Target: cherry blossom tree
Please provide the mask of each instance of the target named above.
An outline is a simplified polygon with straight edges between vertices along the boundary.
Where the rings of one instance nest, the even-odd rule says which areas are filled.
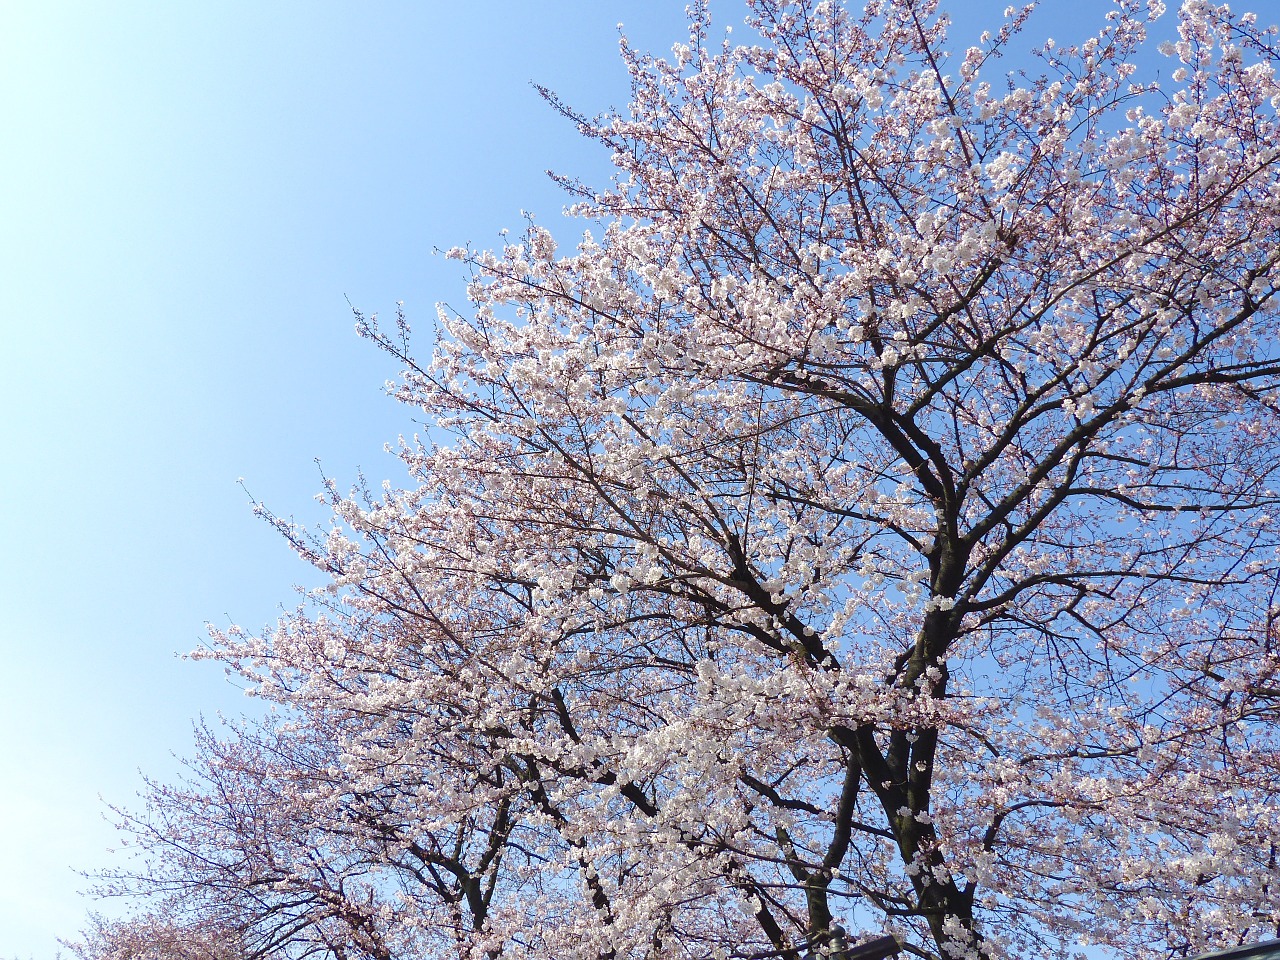
[[[215,928],[207,924],[177,924],[157,914],[137,916],[124,921],[112,921],[100,916],[92,916],[90,927],[79,941],[65,944],[79,960],[243,960],[245,954],[237,942],[235,930]]]
[[[567,252],[536,222],[500,250],[450,250],[471,272],[468,310],[441,309],[434,352],[416,352],[403,315],[390,327],[360,316],[360,330],[404,365],[396,396],[428,417],[429,434],[400,443],[410,486],[326,491],[333,529],[310,533],[262,511],[331,584],[269,633],[217,632],[211,649],[279,709],[270,722],[206,739],[186,787],[153,786],[150,810],[131,821],[149,861],[116,880],[187,912],[240,924],[255,955],[360,957],[839,958],[862,939],[890,932],[911,955],[939,960],[1076,955],[1088,943],[1131,957],[1166,957],[1264,937],[1280,928],[1280,503],[1280,163],[1276,31],[1202,0],[1167,14],[1159,0],[1122,0],[1089,40],[1036,47],[1038,71],[1008,71],[1031,11],[1020,8],[965,46],[932,2],[752,1],[747,44],[715,41],[706,7],[692,8],[690,38],[663,60],[622,45],[633,88],[629,110],[592,119],[546,98],[612,155],[617,177],[603,190],[564,178],[588,232]]]

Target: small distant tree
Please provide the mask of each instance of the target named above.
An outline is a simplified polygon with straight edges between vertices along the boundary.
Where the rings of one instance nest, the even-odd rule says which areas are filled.
[[[244,960],[246,954],[238,947],[236,934],[205,924],[178,924],[157,915],[142,915],[126,920],[112,920],[96,915],[90,917],[90,925],[78,941],[63,943],[80,960]]]
[[[1280,597],[1280,310],[1280,106],[1275,30],[1203,0],[1188,0],[1167,28],[1159,0],[1121,0],[1093,38],[1035,49],[1040,72],[1010,73],[1001,59],[1022,33],[1029,7],[954,50],[934,2],[753,1],[748,44],[714,43],[705,6],[692,9],[690,41],[662,60],[622,47],[633,90],[628,111],[589,119],[546,97],[612,155],[618,177],[606,191],[564,180],[594,231],[565,254],[541,225],[499,251],[451,250],[471,271],[469,311],[441,310],[435,353],[419,360],[405,324],[359,327],[405,366],[397,396],[429,417],[430,439],[402,444],[408,488],[328,494],[336,524],[312,536],[266,514],[332,584],[269,634],[217,633],[213,650],[283,710],[262,728],[204,740],[191,785],[155,788],[133,828],[152,859],[119,881],[212,917],[233,903],[255,957],[317,951],[336,957],[838,958],[863,937],[890,931],[910,954],[935,960],[1069,955],[1090,942],[1131,957],[1167,957],[1274,934],[1280,924]]]

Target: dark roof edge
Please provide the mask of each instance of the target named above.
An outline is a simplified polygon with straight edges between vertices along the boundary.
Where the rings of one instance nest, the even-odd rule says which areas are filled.
[[[1196,956],[1191,960],[1247,960],[1247,958],[1280,956],[1280,940],[1269,940],[1207,953]]]

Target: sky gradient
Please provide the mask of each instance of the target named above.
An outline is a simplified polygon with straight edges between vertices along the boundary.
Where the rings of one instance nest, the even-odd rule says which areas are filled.
[[[548,167],[603,184],[608,158],[539,100],[529,81],[545,84],[587,113],[627,102],[627,79],[616,52],[619,20],[639,47],[662,51],[684,36],[682,0],[490,0],[486,2],[120,2],[0,0],[0,410],[0,824],[0,956],[53,960],[57,937],[74,935],[89,904],[75,894],[86,883],[72,871],[105,866],[113,836],[102,801],[130,804],[145,772],[163,780],[178,772],[195,716],[240,712],[245,704],[216,668],[177,657],[202,643],[205,622],[261,627],[315,578],[249,509],[236,479],[278,513],[316,521],[317,464],[346,487],[361,467],[373,482],[403,476],[382,445],[416,425],[380,391],[397,367],[355,335],[349,306],[390,315],[402,299],[427,352],[435,301],[464,305],[461,273],[432,250],[469,242],[488,247],[529,208],[570,243],[575,229],[558,226],[564,197],[543,173]],[[1093,26],[1097,1],[1055,5],[1031,33]],[[976,24],[1005,3],[973,0],[953,4],[963,25]],[[740,24],[739,5],[713,2],[718,18]]]

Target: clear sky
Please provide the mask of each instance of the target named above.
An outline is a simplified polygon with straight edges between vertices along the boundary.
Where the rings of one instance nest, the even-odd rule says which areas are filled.
[[[381,445],[415,426],[380,390],[395,365],[355,336],[347,302],[389,315],[402,299],[427,344],[436,300],[463,304],[460,272],[431,251],[469,241],[492,246],[501,227],[520,228],[523,208],[553,226],[565,199],[542,173],[548,167],[603,182],[608,160],[538,99],[528,81],[544,83],[587,112],[626,103],[626,76],[616,55],[618,21],[641,47],[664,51],[683,36],[683,0],[426,0],[361,4],[328,0],[0,0],[0,596],[0,957],[53,958],[56,937],[73,935],[89,905],[75,894],[86,883],[72,871],[107,865],[113,836],[100,799],[129,804],[144,772],[166,779],[189,746],[191,718],[244,708],[217,668],[176,658],[202,642],[205,622],[264,625],[310,573],[249,510],[236,478],[279,513],[318,518],[311,497],[321,486],[314,459],[345,486],[361,467],[373,481],[402,476]],[[1084,30],[1099,3],[1050,0],[1040,28]],[[1004,0],[956,0],[962,17],[1003,9]],[[738,0],[713,1],[713,10],[738,24]]]

